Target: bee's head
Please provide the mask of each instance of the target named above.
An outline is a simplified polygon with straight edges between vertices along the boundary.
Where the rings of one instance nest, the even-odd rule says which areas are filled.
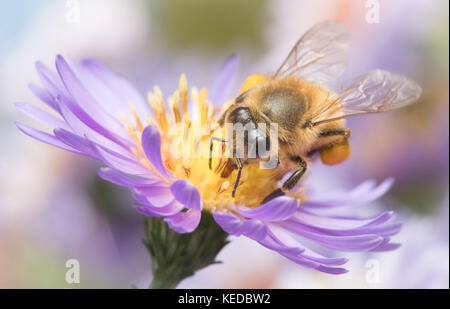
[[[250,109],[245,106],[240,106],[230,111],[227,117],[226,122],[230,124],[230,129],[232,129],[233,143],[233,157],[239,157],[244,161],[263,157],[267,156],[270,145],[270,139],[266,132],[266,128],[256,123]]]

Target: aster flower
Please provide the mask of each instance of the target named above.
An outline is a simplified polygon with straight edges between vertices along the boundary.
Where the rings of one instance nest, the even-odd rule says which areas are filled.
[[[347,262],[346,258],[324,256],[303,245],[299,238],[303,238],[335,251],[385,251],[395,249],[398,245],[390,242],[390,237],[399,231],[401,225],[392,223],[394,212],[387,211],[369,219],[352,216],[341,217],[332,212],[339,208],[370,203],[386,193],[392,185],[392,180],[388,179],[378,185],[371,181],[364,182],[349,192],[332,192],[320,195],[310,194],[304,187],[300,187],[287,194],[260,205],[261,199],[280,186],[274,178],[270,176],[273,170],[250,166],[244,170],[236,197],[231,197],[236,171],[224,179],[215,169],[209,170],[208,157],[198,153],[209,148],[209,141],[213,131],[203,129],[213,127],[221,110],[227,107],[228,91],[237,67],[237,57],[229,59],[209,92],[205,89],[188,88],[185,76],[181,76],[178,89],[166,101],[158,87],[148,94],[147,103],[131,84],[95,60],[84,60],[79,64],[73,64],[61,56],[56,57],[57,74],[42,64],[37,62],[36,68],[43,87],[31,83],[30,88],[37,97],[51,108],[57,116],[27,104],[17,104],[18,110],[53,128],[53,135],[18,123],[18,127],[23,133],[48,144],[102,161],[107,166],[99,170],[100,177],[117,185],[129,187],[136,201],[135,210],[149,217],[162,218],[173,231],[186,237],[196,230],[202,218],[210,214],[217,224],[228,234],[248,237],[302,266],[333,274],[340,274],[347,271],[341,266]],[[149,230],[146,245],[151,246],[156,236]],[[225,238],[218,236],[219,245],[216,253],[225,245]],[[209,263],[193,268],[191,273]],[[148,249],[153,252],[162,246]],[[214,262],[215,254],[210,260]]]

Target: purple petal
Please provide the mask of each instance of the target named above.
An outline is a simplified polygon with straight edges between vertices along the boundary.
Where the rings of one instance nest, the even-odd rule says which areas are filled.
[[[297,248],[293,247],[286,246],[275,239],[268,233],[268,237],[258,242],[262,245],[272,250],[276,251],[283,256],[302,266],[309,268],[315,268],[321,265],[316,262],[308,260],[304,258],[299,255],[302,251]]]
[[[266,238],[258,242],[262,245],[268,248],[277,252],[283,256],[302,266],[309,268],[316,268],[320,266],[320,263],[306,259],[301,255],[303,251],[296,246],[297,242],[295,242],[294,246],[290,246],[283,243],[272,233],[271,229],[268,228]]]
[[[281,221],[285,220],[289,218],[297,211],[298,203],[296,199],[291,197],[284,196],[278,197],[258,207],[253,209],[241,206],[235,208],[236,212],[246,217],[258,219],[266,222],[277,221]]]
[[[151,217],[163,217],[167,216],[165,214],[161,214],[155,211],[154,211],[150,208],[142,206],[142,205],[137,204],[133,206],[137,211],[143,215]]]
[[[151,172],[146,169],[137,161],[136,157],[132,156],[125,156],[121,153],[116,152],[106,148],[96,143],[91,141],[87,137],[82,137],[78,135],[63,129],[55,129],[54,132],[56,137],[64,143],[73,148],[78,150],[80,153],[93,158],[101,160],[112,165],[125,167],[123,166],[127,165],[132,164],[133,171],[130,174],[134,174],[139,171],[144,174],[137,174],[139,175],[148,176]]]
[[[165,206],[170,203],[174,200],[174,198],[170,191],[170,189],[166,183],[161,183],[163,184],[158,184],[153,186],[147,187],[142,187],[134,191],[139,194],[140,194],[145,198],[140,200],[136,197],[141,203],[148,204],[156,207],[160,207]]]
[[[322,229],[322,231],[328,233],[333,234],[339,236],[345,236],[360,235],[373,234],[385,237],[392,236],[399,233],[402,227],[402,224],[390,224],[392,225],[387,225],[372,227],[365,227],[353,229],[336,231],[331,229]]]
[[[185,180],[176,180],[170,187],[171,192],[177,201],[186,206],[186,208],[200,210],[202,209],[202,201],[199,193],[196,187],[192,185],[189,181]]]
[[[153,178],[145,177],[147,178],[132,178],[124,175],[118,171],[114,169],[104,167],[99,169],[98,173],[100,177],[104,179],[117,185],[128,187],[137,188],[152,186],[156,184],[160,184],[161,180],[157,177]]]
[[[82,154],[95,159],[102,159],[98,154],[93,147],[91,142],[85,138],[63,129],[55,129],[54,132],[55,136],[62,142],[67,145],[78,150]]]
[[[373,234],[386,237],[396,234],[401,230],[401,224],[383,224],[385,223],[394,217],[395,213],[392,211],[387,211],[373,218],[365,219],[358,218],[318,216],[304,210],[299,210],[296,214],[289,219],[289,221],[299,224],[309,230],[319,233],[324,233],[329,235],[342,236],[362,235]]]
[[[125,157],[119,154],[95,144],[93,144],[94,149],[96,153],[101,159],[104,163],[111,167],[120,171],[127,174],[139,176],[144,176],[150,174],[151,172],[139,163],[135,161]]]
[[[84,79],[89,80],[85,83],[86,87],[92,87],[94,91],[90,91],[93,95],[98,97],[98,101],[113,105],[117,111],[119,111],[126,115],[132,116],[129,109],[129,103],[131,102],[136,108],[139,115],[148,115],[150,110],[146,101],[134,86],[124,78],[116,74],[103,64],[93,59],[84,59],[81,63],[80,70],[83,74]],[[109,105],[105,105],[107,112],[111,109]]]
[[[328,208],[348,206],[367,204],[377,199],[388,191],[393,185],[393,178],[388,178],[376,187],[374,189],[374,182],[370,181],[366,181],[351,191],[349,192],[337,192],[312,196],[310,199],[302,203],[302,207],[315,208],[315,209],[322,208]]]
[[[366,227],[380,225],[393,220],[398,215],[393,211],[385,211],[373,219],[364,226]]]
[[[267,231],[266,238],[258,242],[260,243],[264,246],[272,250],[284,255],[297,256],[303,252],[305,250],[297,246],[297,242],[293,246],[285,244],[275,237],[270,228],[268,228]]]
[[[213,216],[217,224],[226,232],[231,235],[239,236],[242,235],[243,221],[242,219],[235,215],[229,213],[219,212],[213,212]]]
[[[340,236],[366,235],[371,234],[385,237],[394,235],[400,232],[401,228],[401,224],[394,224],[390,225],[375,227],[365,227],[345,230],[341,230],[325,229],[323,228],[317,230],[322,233],[326,233],[331,235]]]
[[[62,128],[68,130],[70,130],[69,126],[61,119],[54,116],[36,107],[29,104],[23,103],[16,103],[15,105],[17,109],[18,109],[25,114],[30,117],[38,121],[43,124],[50,126],[52,128]]]
[[[86,136],[90,141],[121,154],[122,155],[131,158],[135,157],[129,150],[133,143],[123,140],[122,140],[96,123],[76,105],[69,100],[63,97],[59,98],[61,114],[72,129],[72,131],[82,136]]]
[[[269,249],[274,250],[280,252],[288,252],[297,254],[301,252],[298,248],[292,247],[288,247],[272,241],[267,236],[267,227],[260,222],[253,220],[253,222],[245,223],[249,220],[244,220],[234,214],[226,212],[217,212],[213,211],[213,216],[217,224],[226,232],[231,235],[238,236],[242,235],[245,233],[251,238],[256,239],[261,242],[264,242],[264,246],[268,247]],[[266,237],[264,240],[262,236]]]
[[[320,266],[316,268],[315,269],[322,272],[330,274],[336,274],[334,275],[344,274],[348,272],[348,270],[343,268],[339,268],[329,267],[321,265],[322,266]]]
[[[333,216],[317,215],[313,213],[303,209],[299,209],[292,218],[292,220],[315,227],[320,228],[338,230],[345,230],[371,226],[376,226],[386,222],[394,217],[395,213],[392,211],[387,211],[373,218],[339,217]]]
[[[252,220],[242,219],[236,215],[231,213],[225,212],[213,212],[213,216],[217,224],[226,232],[231,235],[239,236],[244,235],[249,237],[253,239],[262,239],[266,234],[266,228],[262,222],[258,220]]]
[[[375,248],[370,250],[370,252],[379,252],[392,251],[398,249],[402,245],[398,243],[390,243],[390,238],[385,238],[383,242],[378,246]]]
[[[321,264],[316,262],[305,259],[300,256],[296,256],[282,253],[280,252],[281,255],[294,262],[299,265],[304,266],[302,267],[312,268],[316,269],[321,266]]]
[[[150,205],[136,205],[135,208],[141,213],[148,216],[154,216],[158,217],[163,216],[172,216],[177,214],[183,210],[184,206],[179,203],[175,201],[172,201],[172,202],[162,207],[154,207]]]
[[[212,103],[215,107],[221,107],[229,97],[233,82],[235,79],[237,71],[239,64],[239,58],[237,55],[233,55],[226,61],[221,71],[213,83],[212,87],[210,89],[210,99]]]
[[[281,245],[291,247],[295,247],[300,249],[300,252],[294,255],[317,263],[337,266],[345,264],[349,260],[345,258],[328,258],[319,254],[314,251],[307,248],[300,243],[294,238],[290,234],[290,233],[274,224],[269,225],[269,232],[272,237],[275,241]]]
[[[59,110],[59,108],[56,102],[55,97],[52,97],[48,92],[37,85],[31,82],[28,86],[35,96],[39,98],[41,101],[45,103],[53,109],[57,111]]]
[[[172,229],[178,233],[189,233],[195,230],[199,224],[201,217],[201,211],[192,209],[190,209],[185,212],[179,212],[178,214],[171,216],[165,218],[164,220],[169,226]]]
[[[102,128],[103,132],[107,130],[115,133],[113,134],[108,134],[112,136],[114,140],[118,139],[115,135],[119,135],[123,138],[129,138],[122,124],[117,119],[110,116],[110,115],[103,111],[95,100],[87,91],[73,70],[62,56],[58,55],[56,58],[56,66],[59,74],[67,90],[75,100],[79,106],[78,112],[81,114],[81,110],[83,110],[83,121],[87,121],[86,123],[94,129],[94,127],[98,129]],[[98,123],[102,123],[101,127]]]
[[[68,97],[69,95],[66,90],[63,84],[56,74],[50,70],[50,69],[40,62],[36,62],[35,67],[36,65],[36,70],[38,74],[42,84],[46,90],[54,99],[59,96],[64,96]]]
[[[245,220],[240,218],[236,215],[226,212],[213,212],[213,216],[217,224],[226,232],[231,235],[239,236],[244,235],[256,241],[260,241],[266,237],[267,233],[267,229],[266,225],[262,222],[258,220]]]
[[[372,234],[349,236],[337,236],[328,234],[324,232],[312,229],[305,225],[288,220],[277,224],[282,227],[298,235],[312,240],[321,244],[329,248],[344,251],[368,251],[375,248],[382,243],[383,239],[381,236]]]
[[[173,178],[163,165],[161,155],[161,142],[160,135],[157,129],[152,126],[147,126],[144,130],[142,134],[142,146],[145,153],[148,159],[153,166],[160,174],[168,179],[172,179]]]
[[[65,150],[79,154],[81,153],[77,150],[63,143],[58,139],[54,136],[44,132],[35,129],[19,123],[15,123],[19,130],[23,132],[25,134],[31,137],[40,141],[51,145]]]
[[[252,220],[244,220],[243,224],[242,233],[244,235],[254,240],[259,241],[263,240],[266,237],[267,233],[267,225],[262,222],[258,220],[250,219]]]

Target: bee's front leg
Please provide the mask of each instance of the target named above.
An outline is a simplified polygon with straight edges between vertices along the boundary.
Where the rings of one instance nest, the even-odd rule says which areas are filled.
[[[242,170],[243,166],[241,161],[240,158],[236,158],[237,165],[238,167],[238,171],[234,187],[232,192],[232,196],[234,199],[236,191],[236,190],[239,184]]]
[[[293,173],[292,173],[290,177],[283,183],[282,188],[275,190],[265,198],[264,199],[261,204],[267,203],[269,201],[277,197],[285,195],[284,191],[285,192],[289,191],[294,188],[305,173],[307,170],[307,163],[300,157],[298,156],[291,159],[300,167]]]
[[[214,141],[218,141],[226,144],[227,140],[219,138],[213,136],[210,140],[210,144],[209,161],[209,169],[212,169],[212,163],[213,147],[213,143]]]

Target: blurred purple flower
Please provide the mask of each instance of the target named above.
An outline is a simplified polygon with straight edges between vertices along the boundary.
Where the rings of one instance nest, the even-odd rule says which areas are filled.
[[[276,198],[260,206],[254,201],[276,188],[276,183],[270,182],[270,177],[263,177],[271,171],[250,167],[243,177],[239,192],[235,199],[231,198],[231,187],[226,179],[218,177],[208,169],[207,158],[172,158],[167,145],[179,132],[170,131],[177,122],[189,122],[192,136],[195,125],[213,124],[215,114],[218,110],[208,102],[223,102],[228,96],[229,89],[237,68],[237,57],[230,58],[214,85],[212,94],[206,102],[206,89],[199,92],[195,89],[188,95],[186,80],[183,75],[180,81],[180,87],[165,105],[158,87],[149,96],[149,105],[129,82],[113,73],[103,65],[93,60],[84,60],[78,65],[72,64],[59,55],[56,59],[57,75],[41,63],[37,63],[37,70],[43,86],[30,85],[31,91],[60,116],[54,116],[28,104],[17,104],[17,108],[39,121],[52,127],[54,134],[49,134],[18,123],[18,127],[23,133],[48,144],[102,161],[108,166],[100,169],[99,174],[102,178],[118,185],[130,188],[137,202],[136,209],[145,216],[164,217],[170,228],[179,233],[189,233],[195,230],[200,221],[202,211],[210,211],[219,226],[229,234],[246,236],[302,266],[333,274],[340,274],[347,271],[339,266],[346,264],[347,258],[326,257],[304,246],[296,237],[301,237],[330,249],[338,251],[385,251],[395,249],[399,245],[390,242],[390,237],[399,232],[400,224],[393,224],[394,212],[388,211],[372,218],[344,217],[326,214],[321,211],[333,211],[340,207],[365,204],[371,202],[386,193],[392,185],[392,180],[388,179],[377,186],[373,181],[365,182],[349,192],[336,192],[323,195],[313,195],[307,198],[297,192]],[[188,143],[198,142],[202,145],[210,141],[194,135],[194,141],[184,141]],[[143,125],[143,119],[147,119],[148,125]]]

